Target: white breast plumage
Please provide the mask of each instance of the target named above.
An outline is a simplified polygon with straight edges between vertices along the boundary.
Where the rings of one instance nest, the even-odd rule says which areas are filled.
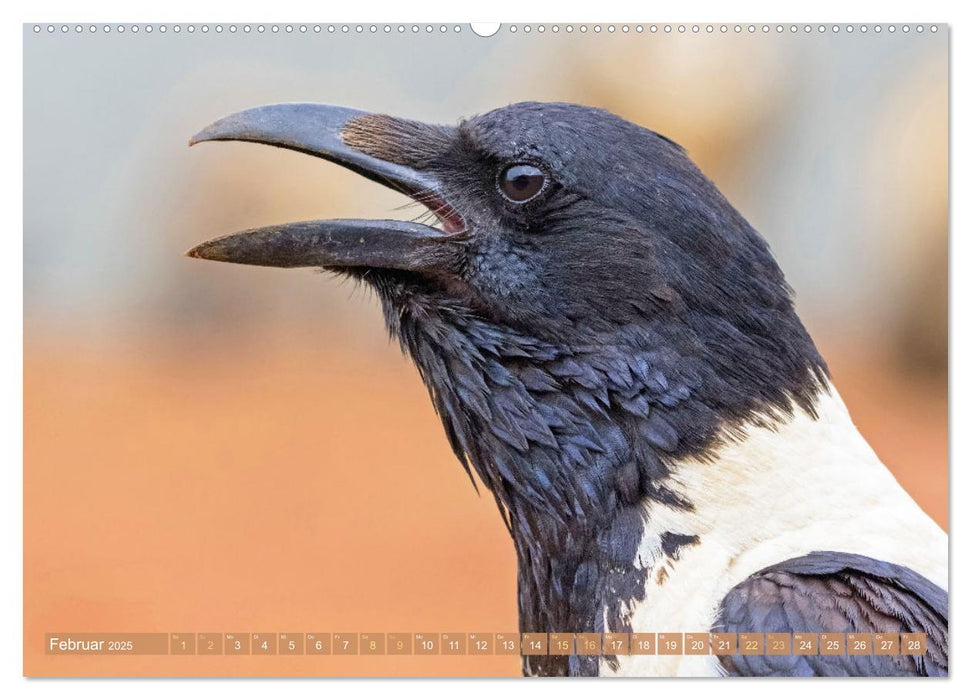
[[[693,510],[679,510],[656,502],[645,506],[646,527],[639,556],[651,569],[643,599],[635,604],[630,616],[633,631],[708,632],[711,628],[722,600],[730,589],[764,567],[816,551],[835,551],[858,554],[908,567],[947,590],[947,536],[901,487],[858,432],[837,392],[831,387],[817,397],[817,419],[798,409],[792,420],[772,428],[748,427],[744,439],[728,441],[714,462],[685,461],[673,469],[668,486],[693,504]],[[719,675],[721,670],[714,656],[623,656],[616,668],[601,663],[601,675]],[[667,558],[660,547],[664,532],[696,536],[698,541]]]

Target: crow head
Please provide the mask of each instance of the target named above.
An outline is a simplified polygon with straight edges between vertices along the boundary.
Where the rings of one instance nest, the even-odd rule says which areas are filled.
[[[465,120],[456,127],[438,126],[345,108],[312,104],[281,104],[250,109],[214,122],[191,141],[237,140],[263,143],[319,156],[400,191],[430,209],[438,226],[392,220],[322,220],[270,226],[217,238],[189,250],[189,256],[227,262],[280,267],[316,267],[356,277],[378,290],[389,328],[418,365],[459,459],[468,459],[508,511],[526,503],[570,519],[600,496],[635,502],[657,485],[675,459],[711,451],[719,434],[738,433],[743,423],[790,413],[795,402],[811,411],[816,388],[825,381],[825,367],[796,315],[788,287],[766,244],[672,141],[599,109],[561,103],[520,103]]]
[[[401,191],[430,209],[441,224],[437,228],[416,223],[348,220],[303,222],[243,232],[203,244],[189,252],[192,256],[239,263],[287,267],[313,266],[351,274],[374,284],[385,302],[399,311],[422,313],[424,305],[462,307],[482,318],[556,342],[570,343],[661,317],[673,322],[692,311],[739,317],[769,309],[789,310],[789,295],[782,276],[763,243],[672,141],[601,110],[569,104],[521,103],[490,112],[449,128],[341,108],[309,104],[284,104],[251,109],[215,122],[192,141],[239,140],[265,143],[320,156]]]

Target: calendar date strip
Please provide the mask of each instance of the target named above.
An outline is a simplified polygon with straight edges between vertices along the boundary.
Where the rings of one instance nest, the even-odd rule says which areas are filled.
[[[371,655],[523,655],[527,656],[568,655],[594,656],[665,655],[924,655],[927,648],[926,633],[708,633],[419,633],[317,633],[145,633],[123,634],[86,633],[47,633],[44,652],[49,655],[190,655],[235,656],[306,655],[342,656]]]

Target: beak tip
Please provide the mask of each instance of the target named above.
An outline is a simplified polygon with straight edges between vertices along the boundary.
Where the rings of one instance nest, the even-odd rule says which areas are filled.
[[[191,147],[206,141],[212,140],[211,133],[211,127],[206,127],[206,128],[198,132],[189,139],[188,144]]]
[[[251,232],[241,232],[241,233],[218,237],[198,244],[186,251],[183,256],[190,258],[220,262],[248,264],[248,260],[252,255],[252,251],[247,250],[247,245],[253,246],[254,240],[247,234]]]
[[[207,257],[204,253],[206,248],[206,244],[200,244],[188,250],[184,254],[184,256],[189,258],[204,259]]]
[[[218,120],[206,126],[193,135],[189,140],[189,147],[202,142],[221,140],[234,140],[245,135],[246,129],[240,125],[237,115],[232,115]]]

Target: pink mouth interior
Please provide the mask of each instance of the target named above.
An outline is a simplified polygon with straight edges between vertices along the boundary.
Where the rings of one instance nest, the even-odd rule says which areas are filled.
[[[460,233],[466,231],[466,223],[459,213],[449,204],[442,198],[435,196],[430,196],[419,199],[420,203],[427,207],[439,220],[442,224],[444,229],[447,233]]]

